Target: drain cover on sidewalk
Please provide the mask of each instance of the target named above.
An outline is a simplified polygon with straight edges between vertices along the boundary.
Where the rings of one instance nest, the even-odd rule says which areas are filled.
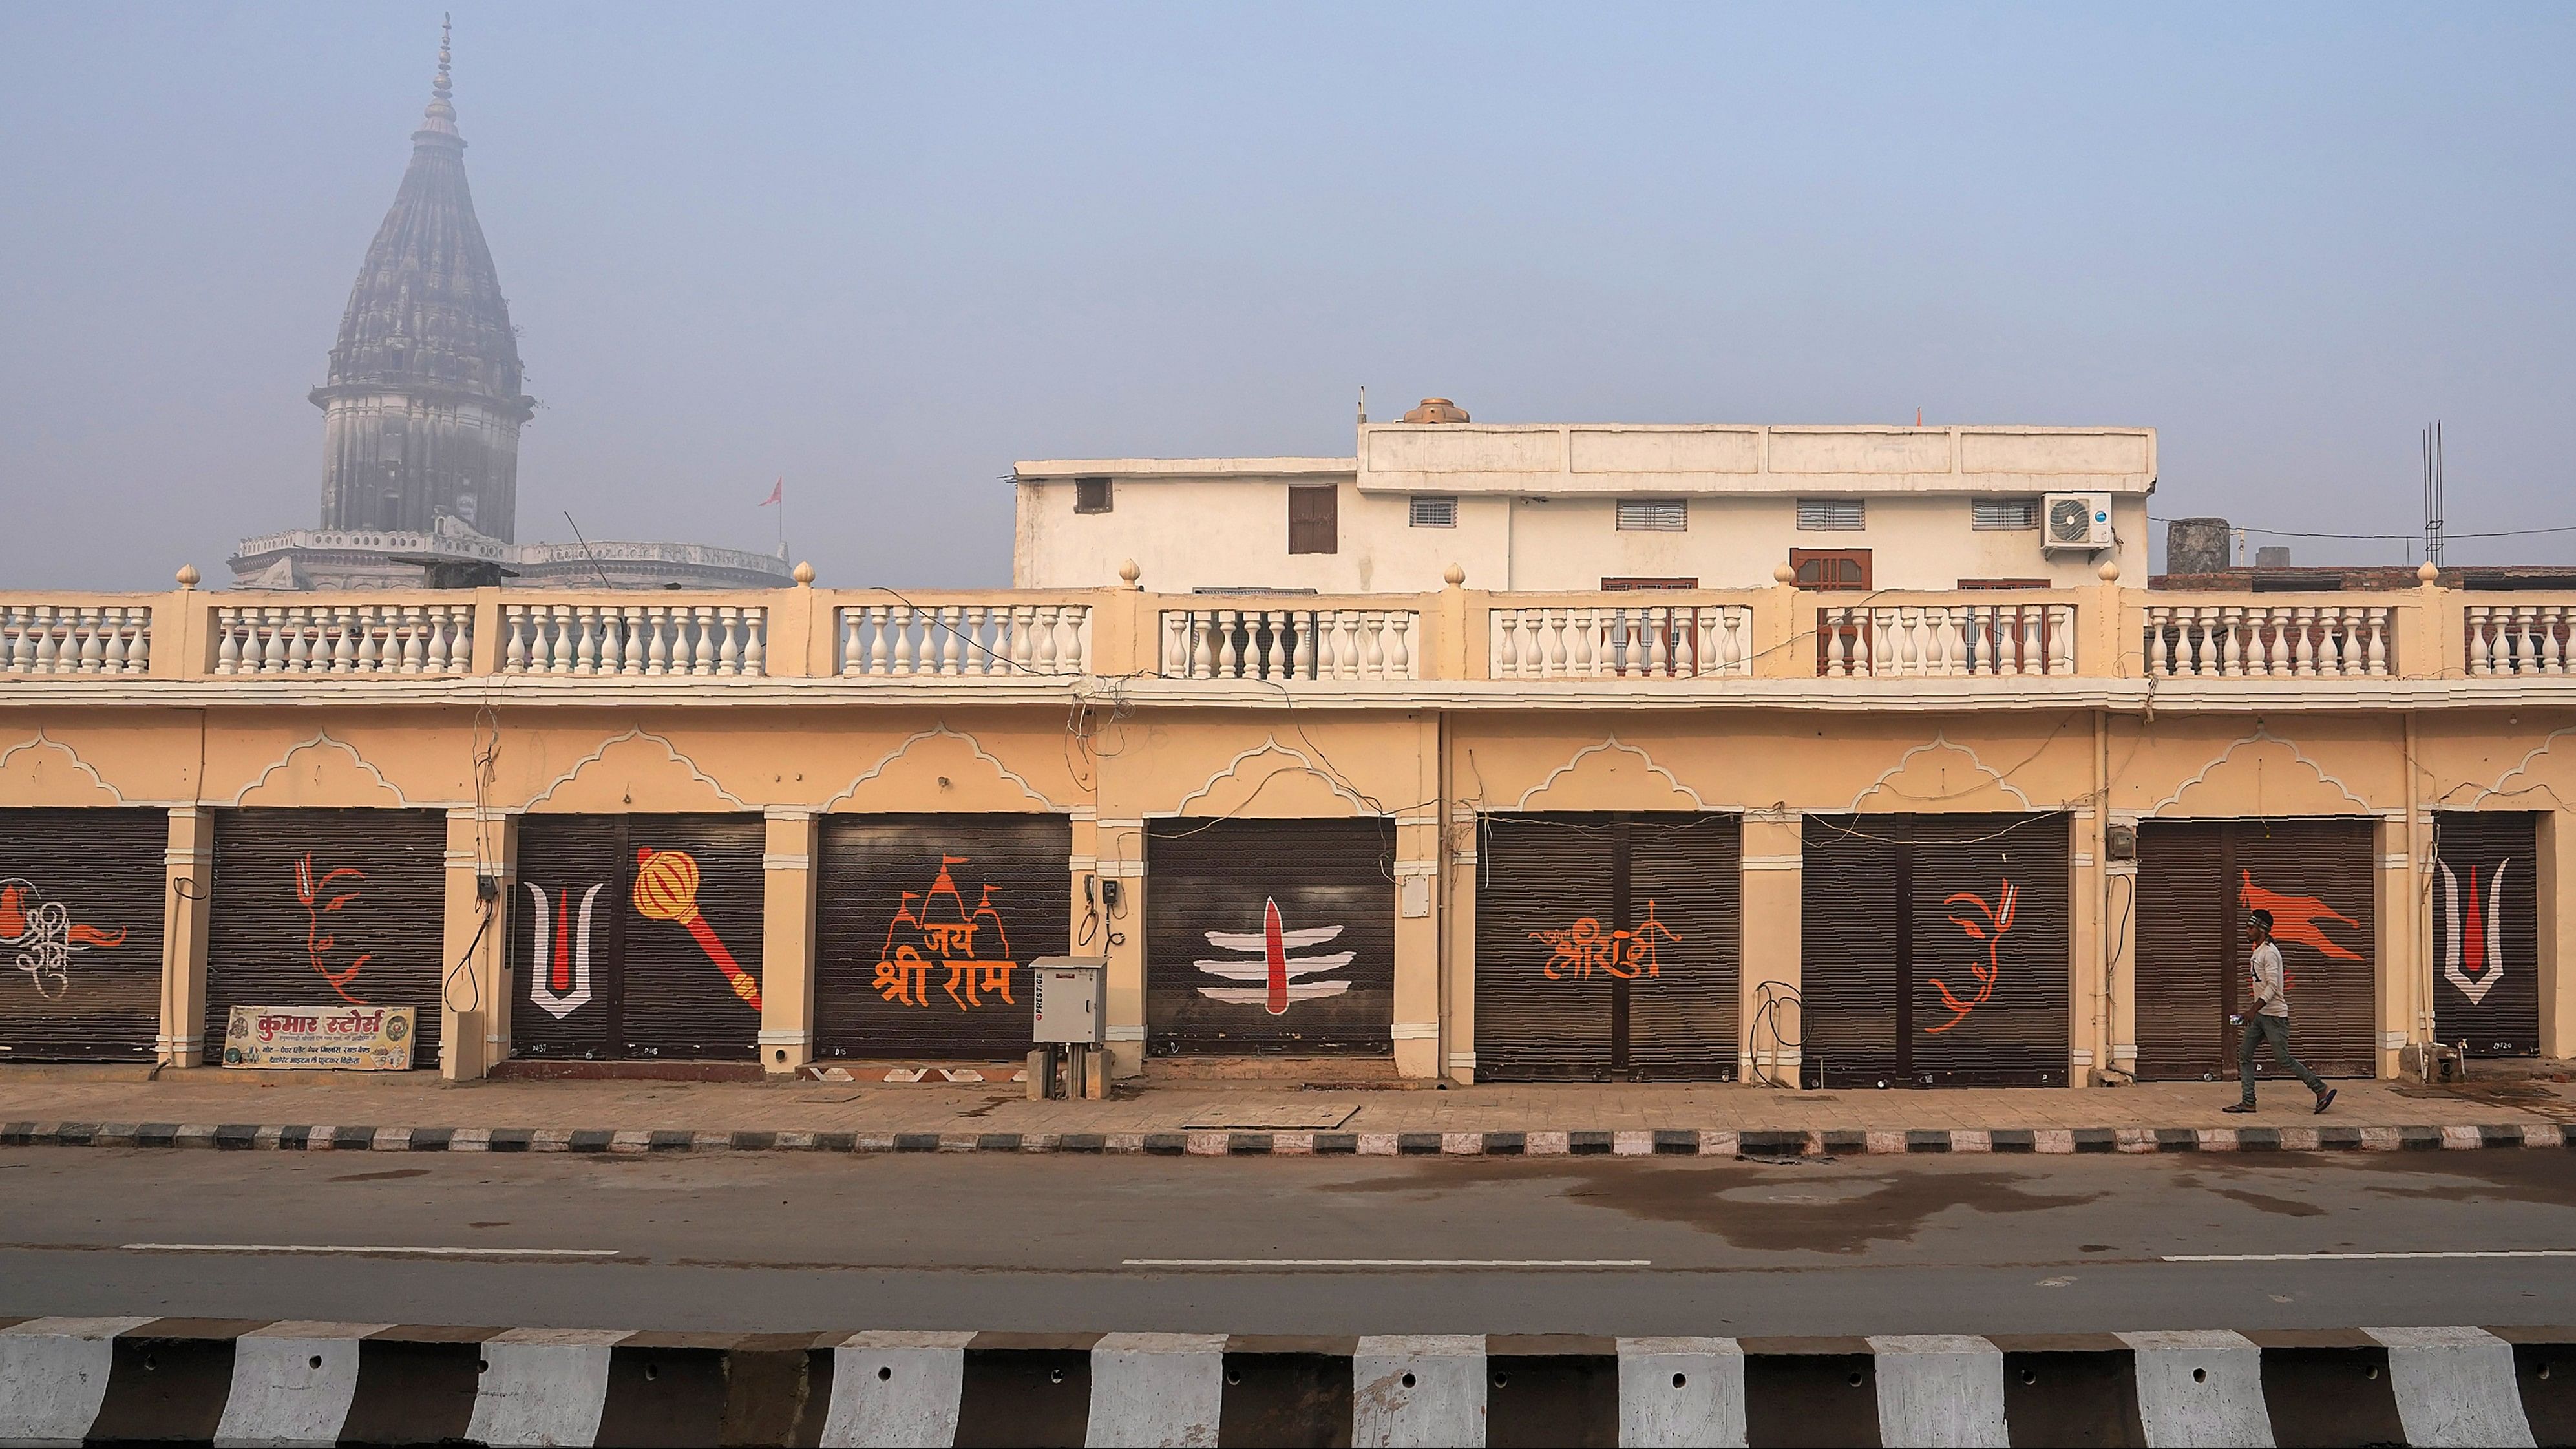
[[[1285,1102],[1277,1104],[1221,1104],[1203,1109],[1186,1120],[1181,1130],[1274,1131],[1332,1130],[1338,1128],[1358,1110],[1354,1104],[1327,1102]]]

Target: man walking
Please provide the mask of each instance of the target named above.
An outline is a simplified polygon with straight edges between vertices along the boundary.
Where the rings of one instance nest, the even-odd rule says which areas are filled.
[[[2270,911],[2256,908],[2246,917],[2246,938],[2249,949],[2249,973],[2255,1009],[2240,1018],[2241,1030],[2239,1055],[2240,1103],[2221,1109],[2230,1114],[2256,1111],[2256,1055],[2259,1043],[2267,1038],[2280,1065],[2296,1074],[2315,1094],[2314,1113],[2324,1113],[2338,1094],[2292,1055],[2289,1045],[2289,1014],[2282,957],[2271,937],[2274,920]]]

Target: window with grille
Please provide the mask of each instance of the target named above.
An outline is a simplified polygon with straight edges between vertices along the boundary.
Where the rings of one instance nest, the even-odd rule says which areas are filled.
[[[2037,500],[2029,498],[1980,498],[1972,500],[1972,527],[1976,530],[2035,530],[2039,524]]]
[[[1832,550],[1791,549],[1788,554],[1796,588],[1819,590],[1869,590],[1872,586],[1872,552],[1866,549]]]
[[[1797,505],[1797,528],[1801,531],[1837,531],[1860,530],[1865,527],[1864,501],[1855,499],[1800,499]]]
[[[1338,552],[1338,488],[1327,486],[1291,486],[1288,490],[1288,553],[1293,554],[1333,554]]]
[[[1616,503],[1615,527],[1620,530],[1677,532],[1687,530],[1687,499],[1622,499]]]
[[[1075,479],[1075,512],[1079,514],[1093,514],[1113,511],[1112,481],[1108,477],[1084,477]]]
[[[1440,496],[1413,496],[1410,500],[1410,526],[1420,528],[1430,527],[1445,528],[1455,527],[1457,501],[1454,497]]]

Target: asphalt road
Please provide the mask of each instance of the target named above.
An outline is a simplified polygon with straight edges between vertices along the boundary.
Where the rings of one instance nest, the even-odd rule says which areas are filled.
[[[1762,1335],[2562,1323],[2576,1317],[2576,1153],[2530,1151],[2080,1158],[1920,1157],[1774,1165],[1682,1159],[1000,1159],[984,1156],[473,1156],[31,1148],[0,1151],[0,1314],[134,1314],[384,1322],[776,1331],[841,1328]],[[403,1250],[354,1255],[277,1251],[333,1245]],[[2267,1261],[2171,1261],[2209,1254],[2286,1256]]]

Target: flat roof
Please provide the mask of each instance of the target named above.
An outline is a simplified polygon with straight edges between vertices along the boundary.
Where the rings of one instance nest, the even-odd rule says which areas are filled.
[[[1357,457],[1335,458],[1291,457],[1257,458],[1134,458],[1071,460],[1058,459],[1023,461],[1014,464],[1013,481],[1033,481],[1092,476],[1129,477],[1274,477],[1354,474],[1359,470]]]

